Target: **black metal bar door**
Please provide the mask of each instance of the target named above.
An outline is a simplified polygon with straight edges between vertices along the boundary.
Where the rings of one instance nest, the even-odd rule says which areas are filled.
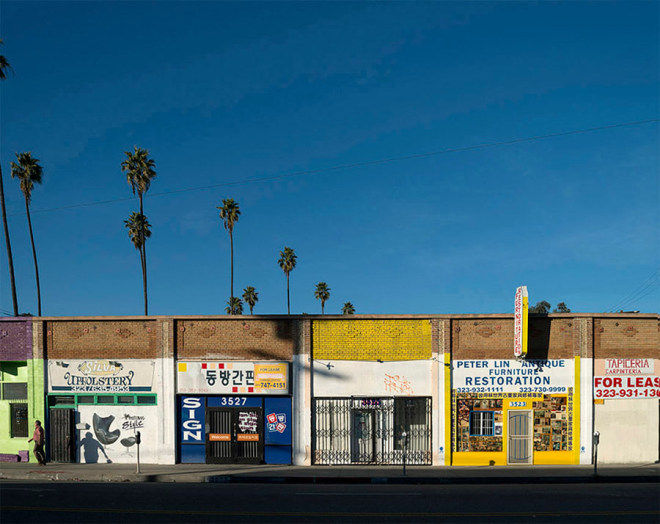
[[[63,409],[51,408],[49,411],[49,431],[48,440],[49,444],[50,460],[53,462],[70,463],[75,461],[75,413],[73,409]]]
[[[234,454],[233,450],[232,433],[233,431],[232,410],[224,408],[208,408],[206,414],[206,419],[208,427],[206,437],[206,458],[207,463],[232,463]]]
[[[262,408],[256,407],[234,409],[235,462],[247,464],[259,464],[264,460],[263,423],[264,425]]]
[[[263,431],[263,415],[262,408],[208,408],[206,414],[207,425],[206,440],[206,463],[235,463],[258,464],[263,462],[264,454]]]

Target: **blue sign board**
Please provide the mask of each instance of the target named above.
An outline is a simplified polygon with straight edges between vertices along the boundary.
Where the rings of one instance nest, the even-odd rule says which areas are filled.
[[[264,397],[264,423],[265,445],[291,445],[292,439],[292,430],[291,398],[278,398]]]
[[[181,418],[180,439],[180,443],[197,444],[205,444],[205,406],[203,397],[193,397],[183,396],[180,399]]]

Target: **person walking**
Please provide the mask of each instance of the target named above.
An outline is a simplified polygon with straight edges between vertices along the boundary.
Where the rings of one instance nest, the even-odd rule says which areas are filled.
[[[46,462],[44,450],[45,437],[43,428],[40,421],[36,419],[35,426],[33,437],[27,443],[34,441],[34,448],[33,452],[36,458],[40,465],[45,466]]]

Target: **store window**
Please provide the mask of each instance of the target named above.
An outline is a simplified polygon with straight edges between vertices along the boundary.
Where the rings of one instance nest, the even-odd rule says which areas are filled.
[[[28,404],[23,403],[12,403],[10,406],[11,419],[10,428],[10,436],[13,438],[24,437],[28,437],[29,433]]]
[[[135,394],[118,394],[114,395],[100,394],[95,395],[89,394],[79,394],[77,395],[49,395],[49,405],[52,407],[75,407],[81,405],[96,405],[100,404],[107,405],[124,405],[128,404],[153,405],[157,405],[157,399],[156,395]]]
[[[472,411],[470,414],[470,436],[493,436],[494,420],[494,411]]]
[[[2,400],[28,400],[27,375],[27,362],[10,361],[0,362],[0,394]]]

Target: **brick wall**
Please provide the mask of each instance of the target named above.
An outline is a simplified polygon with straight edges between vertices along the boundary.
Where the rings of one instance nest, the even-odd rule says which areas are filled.
[[[293,354],[302,351],[302,334],[301,321],[293,319],[262,320],[218,319],[195,319],[193,320],[174,320],[174,330],[176,357],[181,360],[206,358],[246,360],[293,360]]]
[[[478,318],[452,320],[452,358],[469,360],[474,359],[504,359],[513,358],[514,328],[513,316],[508,317],[482,319]],[[529,317],[528,358],[533,359],[558,359],[573,358],[575,349],[575,320],[570,318]]]
[[[32,359],[32,323],[31,318],[22,318],[20,319],[4,319],[0,321],[0,360],[13,361],[22,361]]]
[[[123,358],[144,359],[159,358],[161,354],[162,332],[162,321],[157,319],[143,320],[130,320],[100,319],[96,320],[46,320],[43,325],[45,345],[44,352],[47,359],[88,359]]]
[[[639,319],[622,317],[620,318],[595,318],[593,322],[594,352],[594,358],[651,358],[660,359],[660,326],[657,318],[645,318]]]
[[[433,341],[430,319],[393,319],[373,320],[351,319],[349,320],[312,320],[312,340],[313,358],[318,359],[349,360],[399,360],[430,359],[432,355]]]

